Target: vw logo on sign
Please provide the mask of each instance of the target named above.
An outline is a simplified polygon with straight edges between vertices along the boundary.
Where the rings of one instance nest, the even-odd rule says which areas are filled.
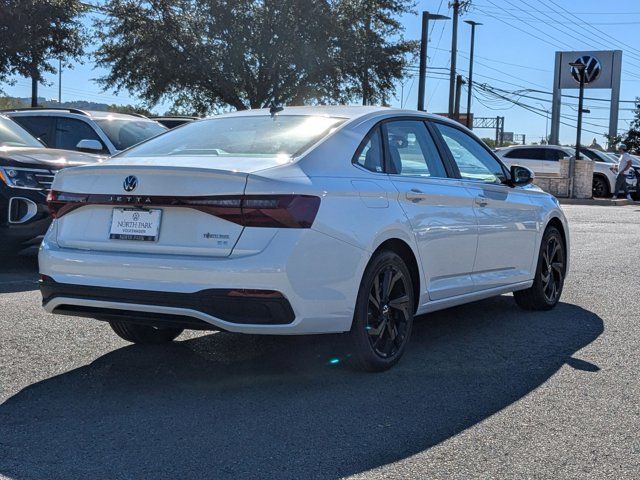
[[[589,55],[585,55],[576,59],[575,63],[581,63],[585,65],[584,76],[584,81],[586,85],[596,80],[599,76],[602,70],[601,64],[597,58]],[[576,82],[580,83],[580,78],[579,73],[577,68],[571,66],[571,74]]]
[[[123,187],[125,191],[130,192],[134,190],[137,187],[138,181],[136,177],[132,175],[126,177],[123,183]]]

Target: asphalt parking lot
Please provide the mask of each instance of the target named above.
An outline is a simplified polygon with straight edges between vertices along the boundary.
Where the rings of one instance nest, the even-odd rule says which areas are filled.
[[[606,207],[565,206],[571,225],[572,265],[561,304],[552,312],[534,313],[520,311],[507,295],[419,318],[407,354],[396,368],[382,374],[361,374],[343,364],[337,336],[291,338],[244,336],[226,333],[184,334],[173,345],[161,347],[133,346],[117,338],[106,324],[90,320],[48,315],[42,310],[36,284],[37,262],[33,255],[1,261],[0,276],[0,477],[13,479],[268,478],[278,479],[393,478],[554,478],[634,479],[640,477],[640,348],[639,283],[640,206]]]

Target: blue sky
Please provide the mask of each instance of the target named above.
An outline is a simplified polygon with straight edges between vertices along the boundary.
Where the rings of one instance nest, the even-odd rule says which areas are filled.
[[[473,101],[472,110],[476,116],[505,116],[505,131],[526,134],[528,141],[539,141],[545,134],[545,115],[542,110],[550,108],[551,95],[521,91],[528,88],[550,93],[552,86],[554,52],[558,50],[623,50],[622,100],[629,101],[640,95],[640,3],[636,0],[617,0],[613,2],[598,0],[473,0],[471,9],[461,17],[484,23],[476,29],[476,61],[474,65],[474,81],[509,91],[515,91],[542,99],[519,98],[523,102],[540,111],[536,114],[506,101],[478,93],[481,98]],[[431,112],[446,112],[448,103],[448,80],[446,74],[449,64],[449,51],[451,40],[451,20],[431,23],[428,66],[432,69],[427,78],[427,109]],[[62,94],[63,101],[82,99],[108,103],[141,103],[126,92],[105,92],[93,81],[105,72],[94,68],[90,59],[63,73]],[[583,141],[589,141],[594,137],[603,142],[601,133],[607,130],[609,110],[607,101],[587,101],[584,105],[592,110],[585,118]],[[406,28],[405,38],[420,38],[420,11],[427,10],[433,13],[451,14],[447,0],[424,0],[416,2],[417,15],[407,15],[401,19]],[[417,104],[417,76],[407,76],[398,86],[392,105],[415,108]],[[458,40],[458,72],[467,76],[470,33],[470,27],[460,21]],[[1,86],[8,95],[30,96],[30,81],[19,77],[15,86]],[[632,116],[632,103],[623,103],[621,107],[619,129],[626,129]],[[39,95],[49,98],[57,98],[57,76],[50,76],[51,86],[40,86]],[[567,124],[575,124],[575,100],[567,99],[562,111]],[[575,139],[575,129],[570,126],[561,126],[561,143],[572,143]],[[608,99],[609,90],[589,90],[587,96]],[[478,130],[481,136],[494,136],[491,130]],[[159,105],[155,110],[162,114],[169,105]],[[577,95],[577,90],[563,92]]]

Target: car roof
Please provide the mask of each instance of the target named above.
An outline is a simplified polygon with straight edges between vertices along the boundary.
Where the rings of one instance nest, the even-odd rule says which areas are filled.
[[[64,116],[73,115],[81,115],[86,116],[92,119],[103,119],[107,118],[114,119],[140,119],[154,121],[143,115],[137,114],[129,114],[107,111],[85,110],[70,108],[25,108],[23,109],[4,110],[3,113],[9,116],[26,116],[34,114],[39,115]]]
[[[292,116],[296,115],[307,116],[326,116],[350,119],[354,119],[376,114],[387,115],[391,114],[400,116],[404,115],[417,116],[422,116],[426,118],[441,120],[459,125],[460,124],[440,115],[430,114],[421,111],[389,107],[373,106],[337,105],[329,106],[319,105],[317,106],[286,106],[276,114],[280,116]],[[207,119],[241,116],[253,116],[270,115],[270,109],[266,108],[260,109],[250,109],[216,115],[207,117]]]
[[[568,149],[572,147],[568,147],[559,145],[509,145],[511,146],[499,147],[498,146],[497,150],[504,150],[513,149],[520,148],[518,149],[549,148],[553,148]]]

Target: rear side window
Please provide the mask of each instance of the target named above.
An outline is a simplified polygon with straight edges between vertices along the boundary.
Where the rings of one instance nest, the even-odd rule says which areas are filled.
[[[82,140],[98,140],[102,145],[104,150],[106,150],[105,146],[93,128],[87,123],[81,120],[70,118],[59,117],[57,121],[56,130],[55,141],[53,146],[57,148],[71,150],[76,150],[77,144]]]
[[[364,143],[360,147],[356,154],[354,159],[356,163],[368,170],[375,172],[382,173],[384,170],[383,159],[382,138],[379,127],[376,127],[368,136]]]
[[[16,117],[10,117],[35,137],[41,140],[47,147],[54,147],[55,140],[53,132],[54,128],[55,118],[42,116],[14,116]]]
[[[400,120],[398,121],[391,121],[384,124],[387,160],[387,170],[389,174],[412,176],[433,177],[443,178],[447,176],[445,169],[435,144],[428,131],[424,122],[416,120]]]
[[[545,149],[533,148],[521,148],[519,149],[514,149],[504,155],[506,159],[507,158],[511,158],[533,160],[537,160],[542,161],[548,158],[547,157]]]

